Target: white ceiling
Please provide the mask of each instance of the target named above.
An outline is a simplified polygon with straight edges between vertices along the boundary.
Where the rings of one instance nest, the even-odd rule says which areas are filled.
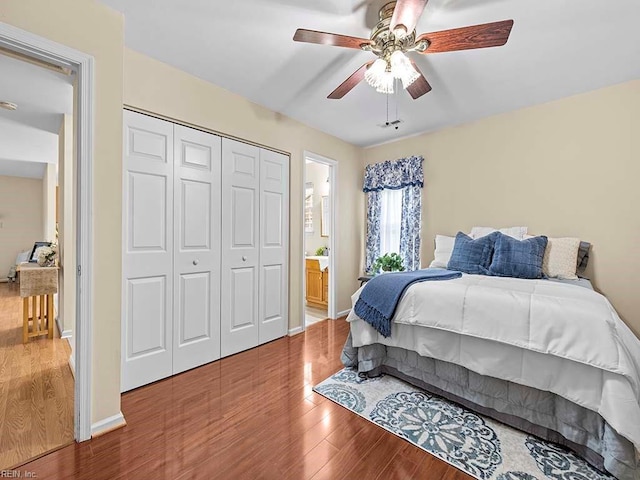
[[[18,109],[14,111],[0,109],[0,175],[19,176],[42,179],[45,163],[57,163],[58,149],[58,134],[63,114],[71,114],[73,107],[73,94],[72,77],[60,74],[47,69],[0,54],[0,101],[7,101],[18,104]]]
[[[438,129],[630,80],[640,78],[640,0],[544,0],[526,1],[504,0],[430,0],[416,28],[419,33],[509,19],[516,20],[510,39],[505,47],[427,55],[412,54],[434,90],[414,102],[405,91],[397,96],[399,116],[403,121],[398,130],[379,128],[386,118],[386,98],[363,82],[341,100],[329,100],[325,97],[362,64],[373,58],[371,53],[329,46],[296,43],[291,40],[297,27],[367,37],[384,0],[247,0],[231,2],[203,0],[100,0],[125,14],[127,46],[237,93],[255,102],[357,145],[367,146],[414,134]],[[392,97],[390,117],[394,120],[396,101]]]

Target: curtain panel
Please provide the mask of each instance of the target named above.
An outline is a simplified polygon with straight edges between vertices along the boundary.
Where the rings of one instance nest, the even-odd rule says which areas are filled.
[[[368,165],[365,169],[365,174],[363,190],[367,195],[367,231],[365,269],[369,273],[375,261],[380,255],[381,221],[381,207],[380,192],[385,189],[402,189],[402,201],[401,216],[400,253],[406,270],[415,270],[420,268],[421,193],[424,184],[423,169],[423,156],[413,156],[408,158]]]

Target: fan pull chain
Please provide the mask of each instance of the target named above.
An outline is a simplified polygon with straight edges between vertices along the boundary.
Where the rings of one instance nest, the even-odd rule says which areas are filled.
[[[389,96],[390,95],[386,94],[386,125],[388,126],[390,125],[389,118]]]
[[[399,126],[399,121],[398,123],[399,118],[398,111],[399,98],[399,94],[398,92],[401,86],[400,80],[399,79],[395,79],[395,81],[397,85],[395,89],[395,119],[396,123],[395,126],[395,130],[398,130]]]

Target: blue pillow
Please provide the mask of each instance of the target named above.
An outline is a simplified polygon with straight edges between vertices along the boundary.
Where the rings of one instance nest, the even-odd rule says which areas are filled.
[[[489,275],[496,276],[521,278],[530,279],[538,279],[544,277],[542,267],[544,255],[548,240],[546,236],[539,236],[521,241],[500,233],[495,242],[493,259],[489,268]]]
[[[455,270],[471,274],[480,274],[487,275],[489,266],[491,265],[495,241],[498,231],[475,240],[460,231],[456,236],[453,250],[447,266],[448,270]]]

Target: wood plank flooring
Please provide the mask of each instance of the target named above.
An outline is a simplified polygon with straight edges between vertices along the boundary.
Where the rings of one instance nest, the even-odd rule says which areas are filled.
[[[22,344],[22,300],[19,296],[19,284],[0,283],[0,470],[19,464],[60,446],[73,442],[74,382],[68,363],[70,352],[69,344],[57,335],[52,340],[45,337],[33,338],[26,344]]]
[[[34,472],[40,479],[133,479],[137,478],[182,480],[211,479],[407,479],[416,478],[466,480],[471,478],[405,441],[313,392],[312,387],[340,369],[340,352],[348,332],[348,324],[343,320],[326,320],[313,325],[303,334],[284,338],[124,394],[122,398],[122,409],[127,421],[127,426],[87,442],[66,447],[21,467],[21,471]]]

